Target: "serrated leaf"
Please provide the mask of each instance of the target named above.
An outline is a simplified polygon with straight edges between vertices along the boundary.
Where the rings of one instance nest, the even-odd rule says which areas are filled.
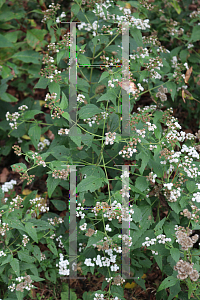
[[[56,187],[60,183],[61,179],[59,178],[56,179],[51,176],[53,175],[49,175],[47,179],[47,184],[48,196],[51,197]]]
[[[158,292],[169,287],[173,286],[177,283],[178,279],[172,276],[170,276],[165,279],[163,281],[159,287],[157,291]]]
[[[33,50],[24,50],[26,51],[21,51],[14,54],[12,57],[13,58],[20,60],[26,63],[42,64],[41,63],[41,61],[38,61],[42,59],[42,55],[37,52]]]
[[[36,259],[40,262],[41,260],[41,253],[40,248],[36,245],[31,246],[33,247],[33,254]]]
[[[37,243],[38,243],[37,231],[36,230],[34,227],[33,223],[29,222],[28,221],[25,225],[25,228],[28,235]]]
[[[13,259],[10,263],[10,264],[16,275],[17,276],[19,277],[20,275],[19,260],[17,258],[13,258]]]
[[[135,187],[137,188],[142,192],[148,187],[148,183],[147,182],[146,177],[144,177],[140,176],[142,177],[137,177],[136,181],[135,182]]]
[[[100,231],[97,231],[97,233],[90,237],[87,244],[86,249],[91,246],[91,245],[96,244],[101,240],[104,238],[104,233]]]
[[[83,106],[78,113],[79,114],[79,118],[82,119],[86,119],[92,117],[96,114],[102,113],[101,112],[102,110],[95,105],[93,104],[88,104],[84,106]]]
[[[176,263],[178,262],[180,257],[180,253],[179,249],[175,248],[171,248],[170,251],[170,253],[172,257]]]
[[[101,187],[103,186],[104,179],[103,178],[99,178],[94,176],[88,176],[80,182],[77,186],[77,190],[78,194],[80,192],[88,191],[93,192],[97,190]]]
[[[73,126],[70,130],[69,132],[69,136],[72,141],[79,147],[81,147],[81,134],[82,136],[80,128],[78,127]]]
[[[60,103],[60,108],[63,110],[67,108],[68,106],[68,100],[64,92],[62,92],[62,99]]]
[[[109,72],[106,71],[102,73],[100,78],[98,82],[98,83],[105,79],[106,78],[110,75]]]
[[[47,246],[54,255],[58,256],[57,248],[54,242],[53,241],[53,240],[48,239],[49,243],[48,241]]]
[[[5,37],[1,34],[0,35],[0,46],[1,48],[6,47],[13,47],[14,46],[13,43],[12,43]]]
[[[28,132],[28,136],[29,135],[34,146],[38,151],[38,144],[40,139],[41,133],[41,129],[38,125],[34,125],[32,126],[31,126]]]
[[[21,261],[25,261],[26,262],[31,263],[35,262],[35,258],[31,256],[30,257],[29,250],[28,252],[25,248],[25,250],[21,250],[17,252],[18,256]]]
[[[186,181],[186,187],[190,193],[193,193],[196,189],[196,183],[193,181]]]
[[[66,208],[66,203],[64,201],[60,200],[50,200],[56,208],[56,209],[60,211],[64,211]]]

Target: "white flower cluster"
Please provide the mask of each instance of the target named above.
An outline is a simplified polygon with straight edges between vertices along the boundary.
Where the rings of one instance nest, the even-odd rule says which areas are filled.
[[[14,282],[11,286],[8,286],[8,287],[11,291],[12,293],[16,288],[16,291],[20,291],[23,292],[24,290],[25,289],[29,291],[33,288],[34,288],[34,285],[31,284],[32,281],[30,276],[28,275],[24,277],[23,276],[16,278],[16,281],[20,282],[20,283],[16,285]],[[22,282],[23,278],[26,281]]]
[[[60,218],[55,217],[54,219],[50,218],[47,219],[49,223],[50,224],[54,226],[57,224],[63,223],[64,222],[63,218],[59,217]]]
[[[149,145],[149,150],[154,150],[152,149],[157,148],[157,145]]]
[[[85,231],[87,227],[87,223],[83,223],[85,224],[79,226],[80,230]]]
[[[81,203],[78,203],[78,207],[75,209],[79,211],[76,211],[76,217],[81,217],[81,219],[83,219],[85,215],[85,214],[78,210],[84,210],[84,207],[81,206]]]
[[[32,205],[33,203],[35,208],[39,208],[40,212],[44,213],[49,211],[49,207],[47,207],[47,203],[44,203],[44,198],[38,197],[35,198],[31,200],[31,199],[29,200]],[[36,210],[32,208],[32,211]]]
[[[149,58],[149,53],[147,48],[143,48],[143,49],[140,50],[141,49],[137,49],[141,51],[143,52],[139,54],[135,54],[133,55],[131,54],[129,55],[131,59],[135,60],[137,58],[144,58],[148,56]]]
[[[20,117],[20,113],[16,112],[12,114],[11,115],[8,111],[6,114],[6,120],[8,121],[10,120],[15,122],[13,123],[9,123],[10,127],[13,129],[17,129],[17,122],[16,122],[19,117]]]
[[[42,261],[46,259],[46,258],[45,254],[41,252],[41,260],[39,261]]]
[[[149,123],[151,122],[146,122],[146,123],[148,126],[148,130],[151,131],[155,131],[153,130],[157,128],[158,127],[154,124]]]
[[[198,193],[193,193],[192,201],[200,202],[200,192],[196,192]]]
[[[196,18],[200,17],[200,8],[197,8],[197,11],[193,11],[191,14],[190,12],[190,16],[189,14],[190,18]],[[198,23],[198,25],[199,25],[199,24]]]
[[[120,220],[118,221],[121,222],[121,220],[130,221],[132,221],[131,214],[134,214],[134,210],[132,208],[129,210],[128,207],[122,207],[121,203],[117,203],[116,199],[112,204],[111,202],[111,207],[105,202],[99,203],[101,202],[97,202],[94,208],[91,209],[91,212],[94,212],[95,216],[97,216],[97,214],[102,208],[105,213],[104,215],[103,213],[104,218],[108,218],[109,221],[116,218]],[[130,205],[131,208],[133,205]]]
[[[142,138],[145,138],[145,134],[146,134],[145,128],[141,129],[137,129],[135,130],[138,135],[142,136]]]
[[[120,80],[116,79],[113,79],[108,81],[108,85],[109,87],[113,87],[114,89],[115,85],[115,84],[111,82],[117,82]],[[109,59],[109,58],[108,57],[108,59]]]
[[[43,165],[43,167],[46,167],[46,163],[45,162],[40,155],[36,152],[35,151],[32,155],[32,158],[35,159],[36,159],[36,164],[39,165]]]
[[[116,137],[116,132],[110,133],[112,132],[107,132],[109,133],[105,133],[106,137],[105,145],[108,145],[110,142],[111,145],[114,144],[114,141]]]
[[[125,196],[129,198],[130,196],[128,191],[132,189],[130,187],[126,188],[128,187],[125,185],[124,185],[123,189],[120,190],[120,194],[122,194],[122,197],[126,197]]]
[[[101,267],[105,266],[109,267],[110,266],[111,271],[115,271],[119,270],[119,265],[118,267],[116,263],[115,265],[117,255],[114,255],[112,254],[113,250],[111,249],[106,250],[104,251],[107,252],[110,257],[111,258],[106,257],[102,257],[99,255],[97,255],[97,258],[93,258],[94,263],[91,262],[92,259],[90,258],[86,258],[84,262],[85,265],[90,266],[95,266],[95,264],[96,263],[97,266]],[[114,265],[111,265],[111,263],[114,263]]]
[[[58,130],[58,135],[68,135],[70,130],[69,129],[65,129],[61,128],[62,129]]]
[[[18,183],[15,181],[17,180],[12,180],[9,182],[5,182],[2,186],[1,188],[4,193],[9,191],[9,190],[13,189],[13,185]]]
[[[122,235],[118,235],[118,239],[119,237],[121,239],[122,237],[123,242],[124,240],[125,245],[128,245],[126,246],[131,247],[132,243],[132,237],[127,236],[129,235],[123,234],[123,237]]]
[[[64,246],[61,240],[62,236],[61,234],[60,236],[56,238],[56,241],[60,242],[59,243],[58,247],[63,248],[64,248]]]
[[[82,94],[78,94],[77,99],[77,101],[81,103],[82,101],[84,103],[85,96]]]
[[[0,235],[4,236],[6,232],[6,229],[8,232],[9,228],[7,223],[1,223],[3,221],[0,220]]]
[[[189,49],[193,47],[194,47],[194,45],[189,43],[187,47]]]
[[[59,17],[57,17],[56,22],[56,23],[60,23],[62,18],[66,17],[66,13],[64,12],[63,11]]]
[[[47,144],[49,146],[50,145],[50,141],[48,139],[44,139],[43,141],[38,143],[38,149],[39,151],[44,149]]]
[[[164,194],[169,202],[176,202],[177,200],[181,195],[181,191],[180,187],[175,188],[177,189],[171,190],[171,189],[173,185],[174,184],[170,183],[168,184],[164,184],[165,187],[167,187],[168,191],[164,191]]]
[[[93,32],[93,36],[96,36],[96,32],[95,32],[97,29],[97,20],[93,22],[91,26],[89,23],[81,22],[80,26],[79,24],[78,26],[78,30],[81,30],[82,28],[87,31],[95,30]],[[99,23],[98,25],[98,29],[100,27]]]
[[[124,178],[128,178],[129,177],[129,173],[131,172],[125,171],[124,171],[122,175],[119,177]]]
[[[146,242],[143,242],[142,245],[143,247],[147,246],[148,247],[152,245],[154,245],[158,242],[160,244],[165,244],[167,242],[171,242],[171,238],[166,238],[166,236],[162,234],[158,235],[157,237],[150,240],[150,238],[148,237],[145,238]],[[158,255],[158,252],[152,251],[152,254]]]
[[[56,267],[60,266],[59,267],[59,274],[62,275],[66,275],[68,276],[70,272],[70,271],[71,270],[67,269],[67,265],[69,265],[69,261],[66,259],[67,260],[63,260],[63,256],[64,257],[62,253],[58,254],[60,255],[60,259],[59,264],[56,264]]]
[[[30,240],[27,235],[23,234],[23,238],[22,241],[24,248],[28,242],[29,240],[30,242]]]
[[[100,115],[95,115],[94,117],[90,118],[84,119],[85,122],[89,124],[90,127],[92,127],[92,124],[95,124],[93,123],[97,122],[95,123],[99,125],[99,121],[103,118],[104,119],[106,119],[109,114],[105,112],[101,112],[102,115],[98,114]],[[98,117],[98,121],[97,119]]]
[[[6,254],[2,251],[0,251],[0,258],[2,256],[6,256]]]

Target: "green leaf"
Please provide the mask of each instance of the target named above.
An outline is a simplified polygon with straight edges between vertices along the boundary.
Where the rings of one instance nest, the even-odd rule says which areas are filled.
[[[181,12],[182,11],[180,6],[179,6],[178,2],[177,2],[173,0],[171,3],[174,8],[179,15]]]
[[[48,86],[49,88],[50,93],[53,94],[51,93],[56,93],[57,94],[56,98],[57,99],[55,100],[60,99],[60,84],[57,83],[53,81],[54,82],[50,82]]]
[[[7,218],[6,221],[7,224],[8,222],[9,227],[13,227],[11,228],[15,229],[24,230],[22,231],[26,232],[26,230],[23,225],[20,221],[21,220],[15,220],[11,219],[13,220]]]
[[[70,130],[69,135],[70,139],[79,147],[81,147],[81,131],[79,127],[77,127],[73,126]]]
[[[25,224],[25,228],[28,235],[37,243],[38,243],[37,231],[36,230],[34,227],[34,224],[30,222],[28,222]]]
[[[135,187],[137,188],[142,192],[148,187],[148,183],[147,182],[146,177],[137,177],[136,181],[135,182]]]
[[[59,50],[59,52],[57,52],[57,64],[59,64],[60,60],[65,56],[66,57],[67,56],[67,52],[65,48],[64,50]]]
[[[40,140],[41,132],[41,128],[37,125],[32,125],[28,131],[28,134],[31,139],[32,142],[35,148],[38,149],[38,144]]]
[[[47,246],[54,255],[58,256],[57,248],[54,242],[52,242],[54,241],[49,238],[47,238]]]
[[[55,178],[51,176],[53,175],[49,175],[47,179],[47,186],[48,192],[48,196],[51,197],[56,187],[60,183],[61,179],[59,178],[55,179]]]
[[[42,55],[35,51],[31,50],[24,50],[26,51],[21,51],[14,54],[12,57],[13,58],[20,60],[26,63],[28,63],[41,64],[41,61],[38,61],[42,59]]]
[[[171,248],[170,251],[170,253],[172,257],[176,263],[178,262],[180,257],[180,253],[179,249],[175,248]]]
[[[60,108],[63,110],[67,108],[68,106],[68,100],[64,92],[62,92],[62,99],[60,103]]]
[[[56,208],[56,209],[60,211],[64,211],[66,208],[66,203],[64,201],[60,200],[50,200]]]
[[[103,186],[104,178],[99,178],[95,176],[88,176],[80,182],[77,186],[77,192],[80,193],[78,192],[88,191],[93,192],[97,190],[101,187]]]
[[[17,98],[10,94],[5,92],[6,93],[1,94],[0,99],[6,102],[16,102],[19,100]]]
[[[110,75],[109,72],[106,71],[102,73],[100,78],[98,82],[98,83],[105,79],[106,78]]]
[[[195,42],[200,40],[200,26],[199,25],[195,25],[197,26],[194,26],[192,32],[191,37],[188,42],[188,43]]]
[[[137,160],[141,159],[141,167],[139,169],[141,175],[143,174],[144,170],[148,163],[149,162],[150,156],[145,153],[141,151],[141,152],[138,153],[140,154],[136,154],[136,158]]]
[[[84,106],[83,106],[78,113],[79,114],[79,118],[82,119],[86,119],[92,117],[96,114],[99,114],[102,110],[95,105],[93,104],[88,104]]]
[[[136,28],[130,28],[130,33],[132,34],[133,38],[137,44],[139,48],[140,47],[143,47],[143,43],[141,30],[140,30]]]
[[[158,255],[154,255],[155,260],[159,267],[162,272],[163,269],[162,260],[162,256]]]
[[[175,83],[173,82],[168,81],[167,83],[166,81],[166,86],[168,90],[168,91],[171,95],[173,102],[176,94],[176,90],[177,88]]]
[[[158,292],[169,287],[173,286],[177,283],[178,279],[172,276],[170,276],[165,279],[163,281],[159,287],[157,291]]]
[[[28,111],[25,111],[23,115],[23,118],[26,120],[33,119],[35,115],[39,114],[40,113],[44,113],[42,111],[38,110],[32,110]]]
[[[154,229],[154,230],[156,234],[156,236],[162,233],[163,231],[163,226],[166,220],[166,217],[165,217],[160,221],[158,222]]]
[[[6,47],[13,47],[14,46],[13,43],[12,43],[5,37],[1,34],[0,35],[0,46],[1,48]]]
[[[24,298],[24,292],[18,291],[16,291],[17,300],[23,300]]]
[[[25,172],[27,170],[27,166],[23,163],[18,163],[11,165],[12,169],[16,168],[15,167],[20,170],[18,171],[20,172]]]
[[[18,278],[20,275],[19,260],[15,258],[13,258],[13,259],[10,263],[10,264],[16,275]]]
[[[42,77],[43,78],[40,78],[36,85],[35,84],[34,89],[38,88],[45,89],[46,89],[46,88],[50,81],[50,79]]]
[[[108,100],[112,101],[112,102],[116,107],[116,95],[111,91],[113,90],[109,90],[99,98],[96,102],[104,101],[108,101]]]
[[[86,249],[91,246],[91,245],[96,244],[101,240],[104,238],[104,233],[100,231],[97,231],[97,233],[90,237],[89,238],[87,245],[85,249]]]
[[[192,193],[196,190],[196,183],[193,181],[186,181],[186,186],[189,192]]]
[[[77,4],[73,4],[71,7],[71,10],[73,13],[75,17],[78,13],[80,9],[80,6]]]
[[[45,276],[47,279],[55,284],[56,284],[57,279],[56,276],[56,270],[54,269],[49,269],[45,272]]]
[[[33,250],[33,254],[36,259],[40,262],[41,260],[41,253],[40,248],[36,245],[32,245]]]
[[[31,263],[35,262],[35,258],[31,256],[30,255],[28,250],[24,249],[25,250],[21,250],[17,252],[18,256],[18,257],[21,261],[25,261],[26,262]]]
[[[44,40],[44,36],[48,33],[48,31],[44,29],[29,29],[31,30],[27,30],[26,36],[27,44],[31,46],[34,50],[36,46],[39,42]]]
[[[87,65],[85,66],[90,66],[90,61],[84,54],[80,54],[79,52],[77,59],[77,63],[78,61],[79,66],[84,66]]]

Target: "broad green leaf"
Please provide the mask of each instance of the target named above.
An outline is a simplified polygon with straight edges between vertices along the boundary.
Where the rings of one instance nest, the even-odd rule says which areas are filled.
[[[174,8],[178,14],[180,14],[182,10],[181,9],[181,8],[178,3],[177,1],[173,0],[171,3]]]
[[[70,130],[69,135],[70,139],[79,147],[81,147],[81,131],[79,127],[77,127],[73,126]]]
[[[54,82],[51,82],[48,84],[49,90],[51,94],[54,93],[58,94],[57,95],[56,98],[57,99],[55,100],[60,99],[60,84],[57,83],[53,81]]]
[[[56,209],[60,211],[64,211],[66,208],[66,203],[64,201],[60,200],[50,200],[56,208]]]
[[[54,255],[58,256],[57,248],[54,242],[54,241],[49,238],[47,240],[47,246]]]
[[[67,108],[68,106],[68,100],[64,92],[62,92],[62,99],[60,103],[60,108],[63,110]]]
[[[13,229],[17,229],[22,230],[26,232],[26,230],[23,225],[20,221],[21,220],[15,220],[11,219],[13,220],[7,218],[6,220],[6,224],[7,222],[10,228],[11,226]]]
[[[180,253],[179,249],[175,248],[171,248],[170,251],[170,253],[172,257],[176,263],[178,262],[180,257]]]
[[[51,197],[56,187],[60,183],[61,179],[60,178],[54,179],[56,178],[52,177],[52,175],[49,175],[47,179],[47,184],[48,196]]]
[[[36,46],[39,42],[44,40],[44,36],[48,33],[48,31],[44,29],[29,29],[28,31],[27,29],[26,38],[27,42],[34,50]]]
[[[142,177],[137,177],[137,178],[135,182],[135,187],[137,188],[142,192],[147,189],[148,185],[146,178],[147,177],[144,177],[140,176]]]
[[[30,255],[28,250],[24,249],[25,250],[21,250],[17,252],[18,256],[18,257],[21,261],[25,261],[26,262],[31,263],[35,262],[35,258],[31,256]]]
[[[33,249],[33,254],[36,259],[40,262],[41,260],[41,253],[40,248],[36,245],[32,245]]]
[[[80,6],[78,4],[74,3],[71,7],[71,10],[73,13],[75,17],[78,13],[80,9]]]
[[[62,58],[67,56],[67,52],[65,48],[64,50],[59,50],[59,52],[57,52],[57,64],[59,64],[59,63]]]
[[[172,276],[170,276],[168,277],[162,281],[162,282],[157,291],[158,292],[169,287],[173,286],[177,283],[178,279]]]
[[[158,222],[154,229],[154,230],[156,234],[157,235],[161,234],[163,231],[163,226],[165,222],[166,218],[165,216],[161,221]]]
[[[35,84],[34,89],[38,88],[45,89],[46,89],[46,88],[50,81],[50,79],[42,77],[43,78],[40,78],[36,85]]]
[[[96,244],[101,240],[104,238],[104,233],[100,231],[97,231],[97,233],[90,237],[89,238],[86,248],[86,249],[91,246],[91,245]]]
[[[13,58],[20,60],[26,63],[41,64],[41,61],[38,60],[42,60],[42,55],[37,52],[36,52],[32,50],[24,50],[26,51],[21,51],[14,54],[12,57]]]
[[[133,38],[136,42],[138,46],[139,47],[143,47],[143,43],[141,30],[136,28],[130,28],[130,33],[132,34]]]
[[[88,104],[84,106],[83,106],[78,113],[79,114],[79,118],[82,119],[86,119],[92,117],[96,114],[102,113],[101,112],[102,110],[95,105],[93,104]]]
[[[170,81],[168,81],[167,83],[166,81],[166,86],[168,90],[168,91],[171,95],[173,101],[174,101],[177,90],[177,87],[175,83]]]
[[[99,178],[94,176],[88,176],[80,182],[77,186],[77,192],[79,192],[88,191],[93,192],[97,190],[104,185],[104,180],[103,178]]]
[[[13,258],[13,259],[10,263],[10,264],[16,275],[18,278],[20,275],[19,260],[17,258]]]
[[[36,230],[34,227],[34,224],[30,222],[28,222],[25,224],[25,228],[28,235],[37,243],[38,243],[37,231]]]
[[[21,172],[23,171],[23,172],[27,170],[27,166],[23,163],[18,163],[11,165],[12,169],[15,168],[19,169],[20,173]]]
[[[25,111],[23,114],[23,118],[26,120],[33,119],[35,115],[39,114],[40,113],[44,113],[42,111],[38,110],[32,110],[28,111]]]
[[[151,157],[145,154],[145,153],[141,151],[141,152],[138,153],[140,154],[136,154],[136,158],[137,160],[141,159],[141,167],[139,169],[141,175],[143,174],[144,170],[148,163],[150,158]]]
[[[19,100],[17,98],[10,94],[5,92],[6,93],[4,93],[0,95],[0,99],[6,102],[16,102]]]
[[[190,38],[188,43],[195,42],[200,40],[200,26],[199,25],[195,25],[197,26],[194,26],[192,31],[191,38]]]
[[[109,76],[109,72],[106,71],[102,73],[100,78],[98,82],[99,83],[100,82]]]
[[[154,255],[155,260],[159,267],[162,272],[163,267],[162,262],[162,256],[158,255]]]
[[[0,46],[1,48],[6,47],[13,47],[14,46],[13,43],[12,43],[5,37],[1,34],[0,35]]]
[[[113,90],[108,90],[107,92],[100,97],[97,101],[97,102],[104,101],[110,101],[108,100],[112,101],[112,102],[116,107],[116,95],[111,91]]]
[[[90,60],[83,54],[78,54],[77,61],[80,67],[81,66],[90,66]]]
[[[40,140],[41,132],[41,128],[37,125],[32,125],[29,130],[28,133],[35,148],[38,150],[38,144]]]
[[[16,291],[17,300],[23,300],[24,298],[24,292],[18,291]]]
[[[196,190],[196,186],[197,187],[195,182],[193,181],[186,181],[186,186],[189,192],[192,193]]]
[[[57,278],[56,274],[56,270],[54,269],[49,269],[45,272],[45,276],[47,279],[55,284],[56,284],[57,279],[56,276]],[[71,296],[70,297],[71,299]]]

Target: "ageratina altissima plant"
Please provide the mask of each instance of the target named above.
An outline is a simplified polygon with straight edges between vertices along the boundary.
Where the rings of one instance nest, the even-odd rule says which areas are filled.
[[[46,123],[34,120],[34,125],[29,133],[35,150],[28,151],[23,142],[13,147],[15,154],[25,158],[25,162],[13,165],[13,171],[19,172],[26,185],[31,183],[36,173],[38,177],[48,173],[47,184],[48,197],[59,211],[65,210],[68,198],[59,187],[70,190],[70,165],[77,165],[77,193],[77,265],[72,265],[82,275],[98,272],[104,276],[101,289],[85,296],[94,299],[124,299],[125,276],[121,272],[122,247],[125,253],[130,255],[130,271],[137,284],[145,289],[145,280],[141,278],[156,261],[159,268],[167,277],[160,286],[160,290],[173,286],[167,282],[168,278],[180,288],[180,280],[185,280],[187,274],[196,284],[193,289],[194,295],[198,289],[198,260],[192,247],[197,240],[197,236],[189,237],[183,229],[195,230],[197,224],[194,216],[188,218],[195,205],[199,210],[199,133],[193,134],[184,132],[174,115],[168,101],[177,97],[177,90],[185,85],[185,73],[188,66],[167,49],[163,47],[155,35],[150,33],[149,19],[142,19],[139,9],[135,14],[129,9],[106,2],[100,6],[97,2],[86,23],[77,26],[79,38],[84,39],[88,32],[87,43],[81,46],[77,40],[77,58],[80,64],[103,62],[96,73],[84,66],[79,68],[81,80],[77,86],[78,91],[77,132],[82,133],[81,137],[71,135],[74,126],[69,127],[68,92],[69,83],[65,78],[70,73],[64,62],[69,62],[68,58],[58,59],[61,30],[57,34],[55,43],[48,47],[43,60],[47,66],[46,73],[41,73],[48,81],[49,91],[44,99],[51,113],[39,111],[44,114]],[[17,278],[26,275],[23,266],[23,253],[34,259],[32,264],[45,273],[48,280],[48,270],[54,268],[53,275],[56,280],[70,275],[69,262],[69,214],[62,218],[49,212],[47,199],[32,193],[24,199],[19,195],[10,195],[1,208],[1,219],[2,240],[4,244],[0,259],[6,268],[2,270],[4,281],[8,286],[10,296],[17,292],[26,293],[23,282],[20,291],[14,290]],[[140,107],[130,114],[130,136],[121,137],[121,87],[130,93],[130,104],[132,109],[141,96],[148,91],[152,97],[156,97],[155,105]],[[135,50],[129,56],[131,85],[127,87],[127,82],[123,85],[120,68],[113,65],[121,62],[121,34],[123,21],[130,21],[130,40]],[[55,139],[46,147],[41,149],[37,138],[42,134],[40,124],[51,127]],[[20,122],[27,122],[26,111],[11,115],[8,111],[6,116],[12,130],[16,130]],[[39,240],[48,246],[50,253],[41,254],[40,249],[35,247]],[[123,220],[131,224],[126,234],[121,232]],[[122,169],[127,159],[132,164],[128,171]],[[106,86],[105,91],[96,93],[99,83]],[[188,271],[182,273],[179,257],[183,261]],[[115,59],[111,55],[112,47],[107,51],[105,46],[115,46]],[[54,14],[54,29],[61,29],[57,19]],[[65,196],[66,202],[54,198],[56,194]],[[12,237],[17,232],[19,236],[16,242]],[[17,275],[13,269],[15,265],[19,266]],[[181,231],[177,235],[175,230],[178,225]],[[180,274],[173,273],[175,265]],[[32,278],[38,282],[39,273]],[[70,45],[65,36],[66,48]],[[108,26],[103,26],[107,17]],[[13,257],[19,251],[18,259]],[[102,8],[107,8],[107,16]],[[79,50],[83,46],[86,53]],[[16,223],[11,218],[21,221]],[[167,298],[166,290],[163,299]],[[152,215],[156,208],[157,214]],[[75,14],[79,9],[73,9]],[[138,38],[134,41],[135,33]]]

